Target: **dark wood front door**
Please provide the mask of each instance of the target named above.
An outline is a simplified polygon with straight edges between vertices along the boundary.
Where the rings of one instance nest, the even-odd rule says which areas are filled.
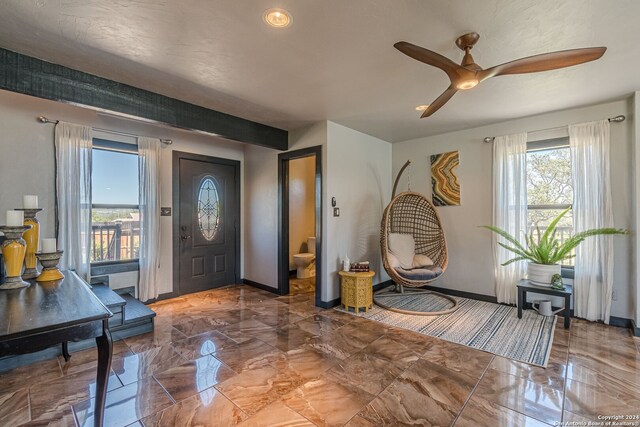
[[[178,253],[173,253],[178,259],[178,288],[180,295],[237,283],[239,279],[239,235],[240,219],[239,162],[189,154],[174,152],[174,167],[177,160],[179,201],[177,214],[178,221],[174,223],[174,241],[177,234]]]

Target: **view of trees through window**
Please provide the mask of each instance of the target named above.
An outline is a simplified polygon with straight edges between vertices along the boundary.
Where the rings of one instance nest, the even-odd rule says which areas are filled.
[[[140,226],[138,194],[138,156],[134,153],[107,150],[94,148],[92,159],[92,208],[91,263],[138,259],[140,239]]]
[[[565,209],[572,204],[573,196],[570,151],[569,147],[562,147],[545,150],[527,152],[527,186],[528,210],[528,224],[529,230],[536,230],[537,226],[542,233],[554,218]],[[556,236],[562,241],[567,238],[573,233],[573,218],[572,211],[569,211],[559,223]],[[572,259],[563,262],[568,265],[573,265]]]

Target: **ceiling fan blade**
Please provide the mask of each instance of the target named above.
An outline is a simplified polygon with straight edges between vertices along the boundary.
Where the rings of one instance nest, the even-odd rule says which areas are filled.
[[[547,71],[576,65],[596,60],[600,58],[606,52],[606,47],[593,47],[591,48],[584,48],[552,52],[519,59],[484,70],[478,72],[478,77],[480,81],[496,76],[514,74],[520,74]]]
[[[452,98],[454,94],[458,91],[452,83],[434,102],[432,102],[426,110],[422,113],[421,118],[429,117],[443,106],[447,102]]]
[[[395,48],[414,59],[427,64],[438,68],[444,71],[449,76],[452,81],[459,75],[459,69],[462,67],[449,59],[435,52],[412,44],[404,41],[401,41],[394,44]]]

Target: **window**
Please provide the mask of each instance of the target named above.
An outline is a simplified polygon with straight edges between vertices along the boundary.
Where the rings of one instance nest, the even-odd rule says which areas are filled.
[[[529,231],[539,228],[542,233],[554,218],[562,211],[572,205],[573,194],[570,151],[568,138],[557,139],[528,143],[527,160],[527,177],[528,227]],[[559,223],[556,236],[562,241],[568,238],[573,232],[573,218],[572,211],[569,211]],[[573,258],[564,261],[565,266],[573,266]]]
[[[137,260],[140,242],[138,157],[136,146],[112,141],[101,140],[96,138],[93,142],[92,163],[92,208],[91,217],[92,225],[91,248],[91,264],[98,263]]]
[[[220,204],[217,186],[212,176],[206,176],[201,182],[198,194],[197,205],[197,214],[200,230],[204,238],[210,242],[214,239],[220,226]]]

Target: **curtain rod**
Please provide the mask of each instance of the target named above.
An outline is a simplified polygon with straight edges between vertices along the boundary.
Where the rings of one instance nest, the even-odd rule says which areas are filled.
[[[606,119],[611,123],[617,123],[622,122],[627,118],[623,115],[620,115]],[[557,127],[551,128],[538,130],[527,132],[528,133],[538,132],[562,129],[568,127],[566,126],[559,126],[561,127]],[[483,140],[484,143],[490,143],[494,141],[495,137],[485,137]]]
[[[102,132],[131,137],[138,137],[139,135],[117,131],[93,127],[94,130]],[[40,116],[37,119],[40,123],[47,124],[47,123],[58,124],[60,120],[53,120],[46,118],[48,117]],[[169,139],[160,139],[160,142],[167,145],[171,145],[173,140]]]

